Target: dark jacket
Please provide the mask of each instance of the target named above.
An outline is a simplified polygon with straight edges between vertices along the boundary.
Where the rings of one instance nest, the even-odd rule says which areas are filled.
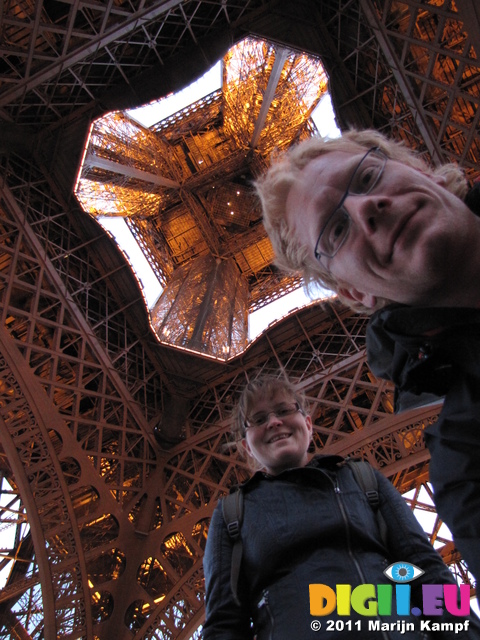
[[[351,584],[352,589],[361,584],[392,584],[383,572],[393,562],[408,562],[422,569],[426,573],[412,582],[412,604],[421,607],[421,583],[453,584],[452,575],[429,543],[424,532],[398,492],[381,474],[377,473],[379,487],[380,507],[389,529],[387,549],[381,539],[376,516],[351,471],[338,456],[318,456],[307,467],[290,469],[272,478],[258,471],[244,486],[244,521],[242,527],[243,550],[240,589],[241,606],[235,604],[230,586],[232,542],[227,532],[220,503],[215,510],[210,525],[204,559],[206,590],[206,620],[203,633],[204,640],[244,640],[255,637],[259,640],[281,640],[345,637],[346,629],[335,631],[335,621],[350,621],[352,638],[417,639],[422,637],[418,631],[403,633],[399,630],[384,632],[368,630],[369,621],[377,619],[358,615],[352,609],[351,616],[338,617],[336,609],[326,617],[316,618],[309,613],[309,584],[321,583],[335,589],[337,584]],[[419,618],[397,616],[394,603],[392,615],[383,617],[382,621],[392,623],[397,620],[412,622],[419,628]],[[478,633],[467,634],[439,633],[442,638],[480,637]],[[322,623],[321,631],[311,630],[311,623],[318,620]],[[327,620],[333,621],[333,631],[327,628]]]
[[[370,321],[367,333],[367,348],[369,365],[376,376],[393,381],[396,386],[396,411],[444,396],[444,404],[437,422],[425,430],[425,441],[431,455],[430,475],[437,512],[451,530],[455,543],[476,580],[480,580],[480,310],[459,308],[417,308],[400,305],[392,305],[377,312]]]

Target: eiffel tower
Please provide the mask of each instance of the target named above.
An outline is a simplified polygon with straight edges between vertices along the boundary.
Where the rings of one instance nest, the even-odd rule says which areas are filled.
[[[0,311],[0,466],[1,472],[0,639],[200,639],[204,612],[202,559],[210,517],[219,497],[250,473],[229,446],[229,416],[241,388],[257,371],[276,372],[282,367],[311,402],[317,451],[364,457],[389,478],[414,507],[430,514],[428,535],[454,573],[467,584],[471,577],[433,509],[422,430],[437,419],[439,404],[393,415],[393,388],[373,376],[365,360],[366,316],[355,314],[331,297],[275,319],[254,341],[248,339],[248,315],[301,286],[299,280],[278,272],[250,185],[276,151],[317,132],[311,114],[328,89],[339,127],[373,127],[409,145],[432,162],[457,161],[473,182],[479,175],[480,11],[474,0],[299,1],[265,0],[5,0],[0,11],[1,72],[0,77]],[[223,80],[215,91],[151,126],[141,125],[130,111],[186,87],[220,60]],[[161,285],[163,293],[149,310],[138,273],[97,219],[102,215],[125,219]]]

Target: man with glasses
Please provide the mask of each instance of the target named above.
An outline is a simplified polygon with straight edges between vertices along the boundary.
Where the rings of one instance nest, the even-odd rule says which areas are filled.
[[[343,301],[358,311],[372,313],[367,338],[369,362],[374,374],[393,381],[397,388],[396,411],[408,408],[433,397],[446,396],[439,420],[425,431],[425,439],[431,455],[430,474],[438,513],[452,531],[456,544],[474,576],[480,579],[480,309],[480,220],[470,207],[473,200],[461,169],[451,163],[434,169],[412,151],[372,130],[346,132],[341,138],[329,140],[311,138],[278,158],[256,186],[264,210],[264,223],[275,250],[279,267],[302,274],[308,286],[317,283],[336,292]]]

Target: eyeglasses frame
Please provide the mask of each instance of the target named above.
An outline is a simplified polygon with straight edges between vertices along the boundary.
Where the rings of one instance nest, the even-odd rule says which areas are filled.
[[[247,429],[252,429],[260,428],[268,424],[269,418],[273,413],[277,418],[279,417],[276,413],[280,409],[272,410],[266,413],[266,421],[259,425],[248,424],[248,418],[245,418],[244,423],[244,429],[246,434]],[[300,406],[297,400],[291,403],[296,405],[296,409],[287,415],[289,416],[295,413],[299,412],[303,415],[306,415],[304,410]]]
[[[377,145],[368,149],[356,166],[351,176],[343,196],[340,201],[326,220],[321,229],[314,248],[314,256],[320,262],[322,257],[333,258],[345,243],[350,233],[351,219],[350,215],[344,204],[345,200],[350,196],[362,196],[370,194],[375,188],[382,178],[388,157]],[[377,152],[382,157],[384,162],[380,172],[373,185],[364,193],[360,194],[350,193],[350,189],[358,170],[367,157],[373,152]],[[333,254],[329,255],[317,250],[324,232],[331,220],[341,208],[346,215],[349,222],[349,228],[341,242],[335,250]]]

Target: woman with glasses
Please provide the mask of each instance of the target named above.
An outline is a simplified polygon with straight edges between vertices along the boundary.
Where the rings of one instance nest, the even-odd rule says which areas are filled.
[[[379,508],[388,531],[382,535],[377,514],[348,464],[339,456],[311,456],[313,427],[304,396],[284,377],[261,376],[245,387],[235,410],[232,430],[238,449],[247,455],[255,472],[241,488],[244,499],[243,520],[240,531],[243,546],[238,582],[232,588],[232,557],[234,542],[227,529],[221,501],[215,510],[210,525],[204,559],[206,587],[206,619],[203,631],[203,640],[286,640],[325,637],[343,637],[350,632],[354,638],[417,639],[428,637],[420,630],[428,616],[422,616],[422,585],[455,585],[453,576],[428,541],[424,532],[398,492],[380,473],[375,472]],[[441,638],[479,638],[478,625],[466,612],[469,607],[469,587],[463,593],[463,608],[449,613],[441,602],[433,621],[465,625],[436,633]],[[407,611],[399,609],[395,598],[380,594],[395,593],[395,585],[405,579],[412,588]],[[357,602],[353,607],[345,593],[357,588]],[[335,599],[339,584],[344,595]]]

